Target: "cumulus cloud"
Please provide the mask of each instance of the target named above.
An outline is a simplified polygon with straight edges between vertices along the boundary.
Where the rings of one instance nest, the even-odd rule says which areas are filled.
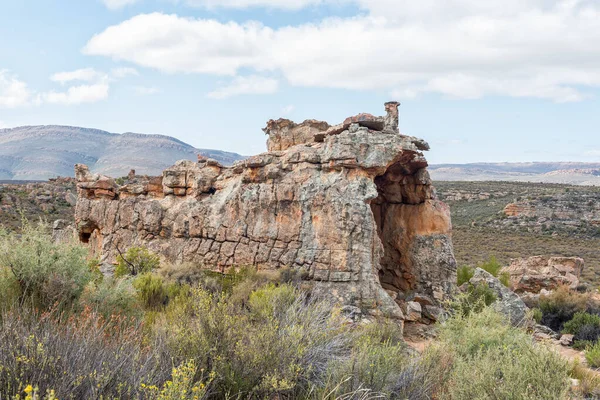
[[[115,68],[111,69],[111,76],[118,79],[124,78],[128,76],[139,76],[139,72],[134,68],[128,67],[118,67],[120,68]]]
[[[279,87],[279,82],[275,79],[254,75],[249,76],[240,76],[236,77],[229,83],[207,94],[208,98],[223,99],[239,95],[256,94],[271,94],[277,92]]]
[[[55,82],[63,84],[74,81],[84,81],[89,82],[97,80],[103,78],[105,75],[99,72],[92,68],[85,68],[72,71],[61,72],[53,74],[50,79]]]
[[[137,94],[143,96],[151,95],[155,94],[160,93],[160,89],[156,87],[136,86],[133,88],[136,93]]]
[[[255,7],[260,7],[277,9],[298,10],[306,7],[326,3],[322,0],[185,0],[186,4],[193,7],[214,8],[222,8],[243,9]]]
[[[30,104],[32,100],[32,93],[25,82],[18,79],[18,77],[5,70],[0,70],[0,108],[14,108]]]
[[[51,104],[74,105],[78,104],[95,102],[106,99],[109,93],[109,85],[105,83],[96,83],[98,84],[74,86],[65,91],[59,92],[52,91],[44,93],[41,96],[42,101]]]
[[[138,2],[140,0],[102,0],[106,7],[111,10],[115,10],[120,9],[126,6],[131,5]]]
[[[225,23],[210,19],[195,19],[157,13],[139,15],[106,29],[90,39],[83,50],[86,54],[101,55],[172,73],[178,72],[236,76],[246,70],[251,74],[276,73],[295,86],[365,90],[374,89],[412,97],[425,93],[435,93],[458,98],[478,98],[489,95],[542,98],[557,101],[577,101],[585,98],[585,88],[600,87],[600,4],[590,0],[534,0],[526,2],[514,0],[451,0],[442,3],[432,0],[415,1],[401,0],[354,0],[365,12],[349,18],[328,18],[319,22],[272,28],[257,22]],[[288,1],[262,0],[228,0],[224,3],[240,8],[254,5],[287,7]],[[196,0],[196,4],[208,6],[216,3],[210,0]],[[316,2],[305,0],[303,6]]]

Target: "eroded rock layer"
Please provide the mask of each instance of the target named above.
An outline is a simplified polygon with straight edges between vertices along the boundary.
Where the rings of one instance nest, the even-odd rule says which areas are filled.
[[[85,165],[76,165],[79,198],[76,208],[76,224],[81,241],[89,243],[108,271],[119,252],[135,245],[146,246],[171,262],[192,262],[200,267],[223,271],[234,266],[250,266],[270,270],[286,267],[301,270],[306,280],[313,282],[315,288],[348,305],[356,305],[374,314],[383,314],[401,319],[406,302],[415,300],[431,306],[437,305],[451,293],[455,282],[456,268],[450,236],[451,227],[449,209],[436,199],[421,151],[429,148],[424,141],[397,133],[397,103],[386,103],[386,117],[361,114],[333,127],[324,122],[310,120],[298,125],[288,120],[270,121],[264,130],[267,135],[269,152],[254,156],[226,168],[213,160],[200,158],[198,162],[182,161],[164,171],[162,177],[131,177],[121,186],[107,176],[91,175]]]

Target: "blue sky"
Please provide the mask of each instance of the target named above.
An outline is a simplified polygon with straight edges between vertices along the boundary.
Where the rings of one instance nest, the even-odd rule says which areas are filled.
[[[427,156],[431,163],[494,161],[600,161],[600,3],[596,0],[491,0],[484,2],[473,0],[423,1],[389,0],[42,0],[0,1],[0,128],[24,125],[57,124],[97,128],[119,133],[128,131],[171,135],[197,147],[222,149],[249,155],[265,151],[265,137],[261,129],[269,118],[285,117],[298,121],[313,117],[337,124],[346,117],[363,111],[382,115],[384,101],[401,100],[401,132],[427,139],[433,148]]]

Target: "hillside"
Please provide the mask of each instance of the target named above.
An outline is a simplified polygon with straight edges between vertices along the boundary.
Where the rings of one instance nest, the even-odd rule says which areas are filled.
[[[507,265],[511,258],[541,255],[575,256],[584,258],[586,264],[582,275],[587,282],[596,284],[600,282],[600,202],[600,188],[591,186],[505,182],[439,182],[435,184],[439,197],[450,206],[452,216],[454,249],[458,265],[475,265],[486,260],[491,256],[497,257],[502,264]]]
[[[505,181],[551,183],[600,186],[600,163],[560,162],[531,162],[529,163],[483,163],[461,164],[443,164],[431,165],[429,169],[432,179],[436,181]]]
[[[44,180],[58,176],[73,176],[73,166],[77,163],[87,164],[92,171],[113,176],[124,176],[133,168],[138,174],[158,175],[164,169],[181,159],[195,160],[198,154],[213,158],[226,165],[244,157],[237,154],[217,150],[197,149],[170,136],[131,133],[117,134],[94,129],[64,126],[26,126],[8,129],[0,129],[0,180]]]

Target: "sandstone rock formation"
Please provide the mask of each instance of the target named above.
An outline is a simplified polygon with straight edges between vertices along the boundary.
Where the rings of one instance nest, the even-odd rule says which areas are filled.
[[[552,257],[534,256],[536,257],[513,259],[508,267],[503,268],[500,272],[509,274],[511,286],[516,293],[538,293],[542,290],[552,290],[561,285],[567,285],[574,290],[579,284],[579,278],[584,266],[584,260],[577,257]]]
[[[283,119],[267,122],[268,152],[238,162],[226,168],[214,160],[201,158],[196,161],[180,161],[157,177],[134,177],[121,186],[112,178],[91,174],[85,165],[76,165],[79,198],[76,208],[76,224],[80,240],[89,244],[106,267],[114,262],[117,253],[135,245],[146,246],[171,262],[191,262],[202,268],[224,271],[229,267],[250,265],[267,270],[289,267],[301,271],[314,288],[347,305],[359,306],[367,312],[403,319],[407,301],[423,297],[437,306],[453,291],[456,280],[456,267],[450,235],[451,227],[449,208],[437,199],[426,169],[427,163],[420,150],[428,150],[426,141],[398,134],[398,103],[386,103],[386,117],[361,114],[333,127],[325,122],[309,120],[299,124]]]

